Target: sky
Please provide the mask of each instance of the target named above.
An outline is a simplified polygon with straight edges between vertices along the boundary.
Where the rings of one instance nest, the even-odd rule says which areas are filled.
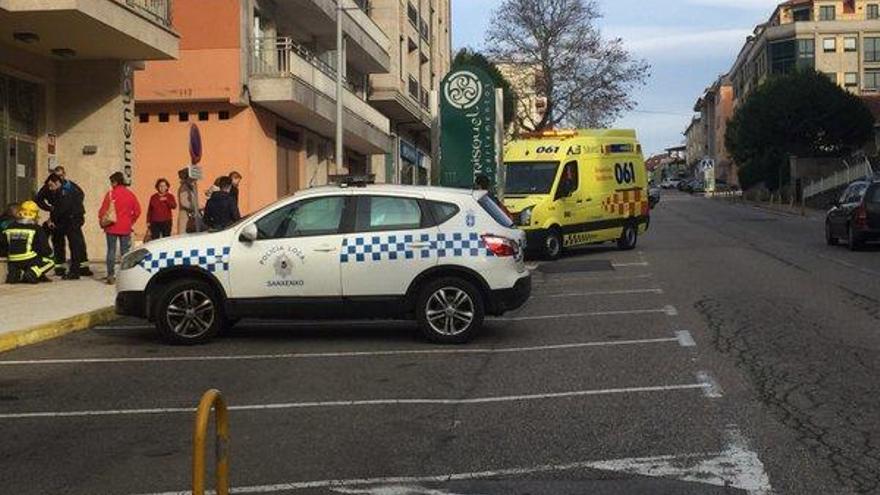
[[[631,52],[651,65],[651,76],[646,85],[634,92],[637,108],[620,119],[614,127],[636,128],[646,152],[651,153],[684,143],[683,133],[692,117],[694,104],[703,91],[720,75],[728,71],[746,38],[752,31],[755,25],[766,21],[780,0],[597,0],[604,16],[599,25],[606,38],[620,37]],[[493,12],[503,0],[452,0],[453,49],[465,47],[480,49]]]

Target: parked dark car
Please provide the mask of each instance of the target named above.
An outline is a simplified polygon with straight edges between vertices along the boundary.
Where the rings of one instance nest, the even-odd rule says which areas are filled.
[[[865,242],[880,240],[880,180],[859,180],[850,184],[838,200],[834,201],[826,217],[825,230],[826,241],[830,245],[837,245],[840,239],[844,239],[851,250],[858,250]]]
[[[653,209],[660,202],[661,198],[661,188],[656,185],[652,180],[649,184],[648,192],[649,204],[650,209]]]

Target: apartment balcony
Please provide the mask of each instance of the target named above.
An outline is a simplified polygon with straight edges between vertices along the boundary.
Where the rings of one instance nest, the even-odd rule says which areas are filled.
[[[14,46],[43,56],[64,59],[166,60],[178,58],[179,37],[171,28],[171,0],[0,0],[0,39],[13,40]]]
[[[372,76],[372,89],[369,100],[372,105],[395,122],[396,125],[408,128],[416,132],[426,132],[431,130],[432,124],[432,118],[430,112],[430,93],[424,88],[420,88],[418,83],[413,77],[405,84],[400,82],[396,76],[384,76]]]
[[[345,10],[343,17],[343,30],[346,36],[347,56],[350,63],[364,73],[376,73],[389,72],[391,67],[390,39],[368,14],[372,8],[369,0],[339,0]],[[336,18],[337,0],[286,0],[276,2],[279,17],[290,23],[292,31],[303,34],[325,46],[336,46]]]
[[[256,39],[250,45],[250,77],[248,85],[251,101],[264,107],[293,122],[298,123],[326,136],[334,136],[336,112],[336,70],[317,58],[304,47],[288,37]],[[364,154],[380,154],[391,151],[390,125],[388,119],[354,92],[352,86],[346,82],[344,94],[344,138],[346,146]]]

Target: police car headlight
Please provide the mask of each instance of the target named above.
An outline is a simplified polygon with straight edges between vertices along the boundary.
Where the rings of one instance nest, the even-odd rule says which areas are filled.
[[[150,253],[148,249],[142,248],[129,253],[123,258],[121,264],[121,270],[126,270],[131,269],[139,265]]]
[[[534,206],[522,210],[519,215],[519,225],[524,226],[529,226],[531,223],[533,214]]]

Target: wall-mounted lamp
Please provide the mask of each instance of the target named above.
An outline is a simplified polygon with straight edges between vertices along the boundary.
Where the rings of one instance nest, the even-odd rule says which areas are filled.
[[[85,155],[93,155],[97,154],[98,149],[98,145],[85,145],[82,149],[82,154]]]

